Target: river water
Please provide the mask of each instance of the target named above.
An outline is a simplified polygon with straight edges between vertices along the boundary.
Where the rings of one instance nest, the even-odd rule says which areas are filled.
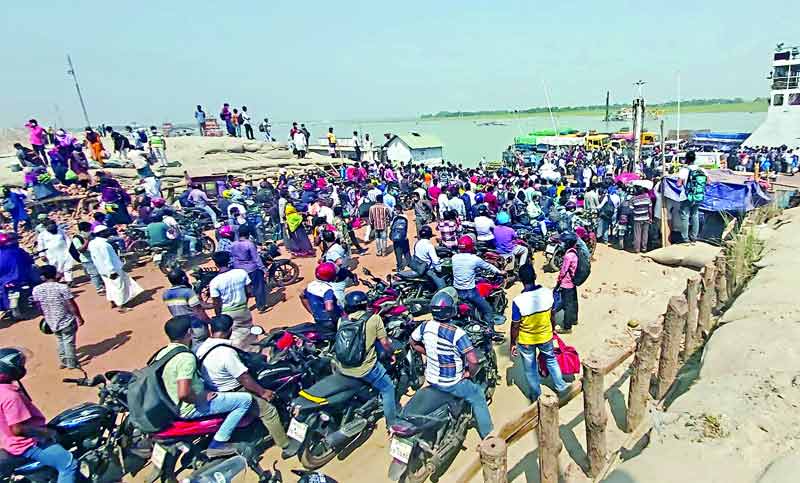
[[[553,123],[548,115],[518,119],[500,120],[504,125],[492,126],[478,126],[483,119],[473,117],[466,119],[446,119],[391,121],[327,121],[306,123],[314,140],[324,137],[329,127],[334,127],[338,138],[350,137],[354,129],[361,134],[369,133],[376,145],[383,143],[383,133],[401,134],[413,131],[437,136],[444,144],[444,156],[448,161],[461,162],[468,166],[473,165],[483,156],[488,160],[500,159],[502,151],[513,142],[513,138],[536,130],[553,129]],[[752,113],[743,112],[739,113],[694,113],[681,115],[680,129],[709,129],[716,132],[751,132],[767,117],[765,112]],[[631,127],[631,122],[603,122],[602,118],[591,116],[563,116],[555,120],[559,129],[572,128],[580,130],[616,131],[624,127]],[[290,123],[276,123],[273,127],[273,136],[281,141],[288,137]],[[677,128],[677,115],[664,115],[665,133]],[[660,121],[647,120],[644,128],[658,133]]]

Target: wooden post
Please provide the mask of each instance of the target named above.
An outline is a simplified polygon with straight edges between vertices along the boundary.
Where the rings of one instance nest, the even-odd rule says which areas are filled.
[[[694,277],[687,280],[686,296],[687,304],[687,316],[683,361],[687,360],[693,354],[697,347],[698,343],[698,335],[697,331],[698,321],[698,306],[699,286],[700,280]]]
[[[684,299],[678,296],[674,296],[670,298],[664,318],[664,333],[661,342],[661,352],[658,371],[656,398],[660,399],[666,394],[673,382],[678,371],[680,345],[683,338],[683,330],[686,324],[686,304]]]
[[[716,288],[717,300],[716,309],[721,310],[728,301],[727,266],[727,262],[724,254],[722,254],[716,258]]]
[[[480,443],[479,450],[484,483],[507,483],[507,444],[503,439],[495,437],[489,437]]]
[[[601,365],[595,358],[583,361],[583,375],[582,384],[584,400],[584,416],[586,428],[587,448],[589,463],[588,474],[592,477],[598,476],[606,464],[607,458],[606,428],[607,424],[607,415],[604,394],[604,378]]]
[[[650,399],[650,385],[653,371],[656,366],[659,348],[659,342],[662,332],[662,327],[660,323],[652,323],[642,329],[631,369],[631,377],[629,387],[628,408],[626,424],[626,432],[633,432],[643,419],[647,409],[647,404]]]
[[[701,330],[707,333],[711,331],[711,313],[714,306],[716,297],[715,280],[715,269],[713,264],[707,264],[704,269],[702,284],[702,292],[699,303],[698,312],[698,323]]]
[[[539,412],[538,441],[539,445],[539,457],[540,479],[540,483],[558,483],[559,479],[559,457],[562,447],[562,443],[559,431],[559,399],[553,394],[549,392],[543,394],[538,398]]]

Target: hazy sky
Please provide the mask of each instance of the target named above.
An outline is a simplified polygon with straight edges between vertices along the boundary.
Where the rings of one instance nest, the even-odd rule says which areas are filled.
[[[322,2],[261,0],[214,2],[179,0],[94,1],[62,0],[27,1],[5,0],[0,21],[0,61],[4,67],[0,80],[0,126],[19,126],[32,115],[48,123],[56,121],[56,104],[66,126],[81,126],[83,122],[73,84],[66,74],[65,55],[70,53],[76,66],[92,123],[191,122],[195,104],[203,104],[208,112],[217,114],[222,102],[248,106],[253,116],[278,119],[319,120],[410,117],[442,110],[514,109],[545,105],[544,80],[553,105],[600,104],[610,89],[613,102],[629,102],[636,79],[646,79],[645,95],[652,103],[677,97],[676,73],[680,71],[683,98],[766,96],[770,54],[776,42],[800,43],[795,3],[784,0],[767,2],[718,0],[658,2],[610,1],[549,2],[517,0],[474,1],[432,0]]]

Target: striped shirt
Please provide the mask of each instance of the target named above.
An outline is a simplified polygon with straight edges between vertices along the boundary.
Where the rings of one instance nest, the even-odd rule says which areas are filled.
[[[369,208],[369,220],[371,227],[375,230],[387,230],[391,216],[391,211],[389,207],[382,203],[378,203]]]
[[[423,343],[425,349],[427,362],[425,375],[427,382],[433,385],[445,387],[453,386],[463,379],[464,367],[464,356],[474,349],[468,336],[461,328],[431,320],[420,324],[414,331],[411,336],[414,341]]]
[[[194,308],[200,305],[199,299],[192,288],[185,286],[174,286],[165,291],[162,297],[163,302],[165,303],[170,313],[174,317],[184,315],[191,315]]]
[[[541,344],[551,341],[553,336],[550,316],[554,301],[552,290],[539,286],[533,289],[524,291],[512,300],[512,321],[520,325],[518,340],[518,344],[531,345]]]

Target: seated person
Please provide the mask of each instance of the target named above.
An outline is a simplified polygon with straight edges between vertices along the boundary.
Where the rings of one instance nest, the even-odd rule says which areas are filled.
[[[339,271],[337,265],[331,262],[323,262],[316,267],[315,272],[316,280],[312,281],[303,292],[300,297],[302,305],[313,317],[316,323],[333,332],[336,330],[337,324],[342,312],[336,294],[335,288],[333,284],[336,280]]]
[[[495,247],[495,238],[494,234],[495,222],[488,216],[489,214],[488,207],[484,204],[479,205],[477,210],[478,216],[475,216],[474,223],[477,241],[485,243],[487,247],[494,249]]]
[[[510,226],[511,222],[511,218],[507,212],[501,211],[496,216],[497,225],[494,230],[497,251],[503,255],[512,255],[516,260],[516,266],[521,266],[526,263],[528,255],[528,247],[515,243],[517,238],[516,231]]]
[[[445,287],[446,282],[438,273],[441,268],[441,262],[431,241],[432,236],[432,230],[429,226],[425,225],[420,228],[418,235],[419,239],[414,245],[412,255],[413,259],[411,265],[418,274],[426,276],[433,282],[438,289]],[[425,266],[424,270],[420,269]]]
[[[230,439],[239,422],[246,414],[253,402],[252,396],[247,393],[210,392],[205,389],[203,381],[198,374],[197,359],[191,351],[174,354],[162,369],[162,380],[165,391],[177,406],[182,419],[198,419],[213,415],[226,414],[225,419],[205,452],[210,457],[219,457],[235,453],[235,447],[230,443]],[[177,348],[182,347],[189,349],[192,339],[192,316],[178,316],[166,321],[165,332],[171,342],[156,354],[155,362]]]
[[[168,237],[169,227],[163,220],[163,214],[152,215],[146,227],[149,245],[152,247],[158,247],[170,249],[172,250],[177,248],[177,241]]]
[[[273,391],[262,387],[250,374],[230,340],[233,326],[233,319],[229,316],[223,314],[212,318],[210,322],[211,332],[211,337],[207,339],[197,348],[196,353],[201,365],[201,373],[207,388],[211,390],[224,393],[235,392],[252,394],[258,407],[260,418],[272,437],[275,445],[281,448],[287,448],[289,440],[282,425],[277,409],[270,402],[274,397]]]

